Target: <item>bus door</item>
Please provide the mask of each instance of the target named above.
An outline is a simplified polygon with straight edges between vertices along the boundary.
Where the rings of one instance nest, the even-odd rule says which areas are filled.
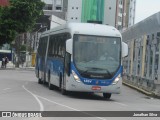
[[[64,79],[63,83],[64,81],[64,87],[66,85],[66,81],[69,76],[70,76],[71,62],[71,54],[67,52],[66,51],[65,58],[65,66],[64,75]]]
[[[65,58],[64,64],[65,62],[64,76],[63,84],[64,88],[65,89],[68,78],[69,80],[71,69],[71,61],[72,47],[72,41],[73,43],[72,39],[68,39],[66,42]]]

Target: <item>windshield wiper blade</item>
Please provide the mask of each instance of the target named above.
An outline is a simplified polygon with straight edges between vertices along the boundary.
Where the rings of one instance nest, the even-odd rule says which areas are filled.
[[[86,67],[84,67],[88,69],[84,71],[80,74],[84,74],[88,73],[89,70],[93,70],[96,69],[97,71],[97,68]]]
[[[112,73],[107,69],[101,68],[92,68],[95,69],[100,70],[104,70],[108,73],[110,77],[112,77]]]
[[[81,74],[85,74],[88,73],[89,70],[105,70],[110,77],[112,77],[112,75],[109,71],[108,69],[101,68],[91,67],[87,67],[85,68],[89,68],[81,73]]]
[[[110,70],[106,69],[105,69],[109,75],[111,77],[112,77],[112,73],[108,71]]]

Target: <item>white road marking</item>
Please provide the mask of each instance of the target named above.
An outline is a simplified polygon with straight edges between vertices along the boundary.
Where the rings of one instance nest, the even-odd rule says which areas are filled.
[[[75,111],[78,111],[87,115],[95,117],[102,120],[107,120],[104,118],[95,116],[91,114],[83,112],[84,111],[81,112],[80,110],[70,107],[66,105],[62,104],[56,102],[43,97],[38,95],[35,95],[38,97],[47,101],[58,105],[64,107],[68,108]]]
[[[2,90],[8,90],[12,88],[6,88]]]
[[[37,96],[27,89],[26,89],[24,85],[22,86],[24,89],[25,90],[33,96],[37,101],[40,106],[40,111],[44,111],[44,107],[42,103],[38,98]]]
[[[128,105],[118,102],[113,102],[122,106],[128,106]]]
[[[67,106],[56,102],[43,97],[38,95],[35,95],[38,97],[47,101],[58,105],[64,107],[68,108],[75,111],[80,111],[80,110]]]

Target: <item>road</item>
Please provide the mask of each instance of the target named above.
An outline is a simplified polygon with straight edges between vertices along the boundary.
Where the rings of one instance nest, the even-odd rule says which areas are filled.
[[[122,86],[122,90],[121,94],[118,94],[112,95],[111,99],[109,100],[104,99],[101,94],[73,93],[72,93],[68,95],[62,95],[58,89],[56,90],[49,90],[47,86],[38,84],[37,79],[33,70],[25,70],[19,69],[17,70],[0,70],[0,111],[160,111],[160,100],[158,99],[149,97],[137,91],[127,87],[126,86]],[[97,117],[93,117],[89,119],[104,119],[106,118]],[[83,117],[84,118],[77,118],[80,119],[88,119]],[[151,120],[151,118],[147,118],[145,119]],[[123,118],[123,120],[127,119],[128,118]],[[52,118],[47,118],[50,119]],[[37,120],[39,119],[34,119]]]

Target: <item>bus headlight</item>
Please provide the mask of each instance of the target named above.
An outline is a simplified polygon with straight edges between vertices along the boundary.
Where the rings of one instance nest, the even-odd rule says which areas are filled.
[[[119,74],[115,79],[112,84],[115,85],[119,82],[121,75]]]
[[[74,78],[77,82],[81,82],[80,79],[76,73],[72,70],[72,73]]]

